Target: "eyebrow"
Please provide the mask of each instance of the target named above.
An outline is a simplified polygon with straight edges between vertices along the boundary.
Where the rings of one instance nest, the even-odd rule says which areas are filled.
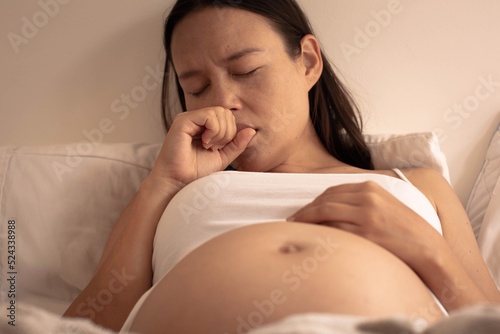
[[[264,49],[258,48],[247,48],[230,55],[224,59],[223,59],[222,63],[230,63],[240,59],[248,55],[264,52]],[[201,72],[200,70],[191,70],[193,71],[188,71],[179,75],[179,80],[186,80],[202,73]]]
[[[252,54],[264,52],[264,49],[258,48],[248,48],[241,51],[235,53],[226,58],[223,62],[228,63],[235,61],[245,56]]]

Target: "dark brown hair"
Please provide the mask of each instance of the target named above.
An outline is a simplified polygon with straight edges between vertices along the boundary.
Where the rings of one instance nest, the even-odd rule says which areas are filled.
[[[282,37],[287,48],[287,52],[293,60],[301,54],[301,39],[308,34],[314,34],[311,25],[300,7],[295,0],[178,0],[173,7],[165,23],[164,42],[166,53],[166,61],[162,102],[163,112],[162,116],[167,129],[170,127],[174,114],[173,100],[168,99],[176,90],[182,111],[186,110],[184,94],[176,76],[172,78],[174,72],[172,63],[171,46],[172,34],[177,24],[190,13],[209,7],[221,8],[228,7],[248,11],[265,17]],[[350,95],[335,73],[331,64],[323,54],[324,71],[317,83],[309,92],[310,116],[316,131],[323,144],[330,153],[339,160],[350,165],[366,169],[373,169],[370,152],[362,136],[362,123],[359,111]]]

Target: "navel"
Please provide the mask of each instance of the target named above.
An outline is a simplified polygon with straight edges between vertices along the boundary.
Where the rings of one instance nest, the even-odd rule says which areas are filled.
[[[279,248],[279,251],[284,254],[289,254],[301,252],[301,251],[305,248],[297,243],[289,242],[287,242]]]

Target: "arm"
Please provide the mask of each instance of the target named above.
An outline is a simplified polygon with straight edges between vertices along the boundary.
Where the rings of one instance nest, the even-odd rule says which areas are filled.
[[[435,171],[427,169],[416,169],[405,171],[410,180],[432,201],[441,220],[444,238],[437,240],[432,253],[426,252],[422,262],[426,262],[430,272],[435,272],[440,274],[430,275],[423,281],[438,295],[442,294],[443,304],[450,304],[451,310],[473,302],[467,302],[467,296],[482,296],[483,302],[500,303],[500,294],[482,257],[467,215],[455,193],[447,181]],[[438,277],[445,283],[438,281]]]
[[[95,276],[67,310],[63,316],[89,318],[98,324],[116,331],[120,329],[134,305],[139,299],[152,285],[152,264],[153,242],[157,225],[167,205],[182,187],[199,178],[224,169],[243,152],[255,134],[254,129],[245,129],[237,132],[237,127],[231,111],[221,108],[209,108],[185,113],[178,116],[166,137],[161,151],[150,175],[142,184],[138,192],[125,209],[115,226],[108,240]],[[214,145],[220,149],[210,149]]]
[[[182,184],[174,180],[160,182],[149,176],[142,184],[138,192],[122,214],[110,236],[96,273],[92,280],[66,311],[64,316],[77,317],[88,317],[96,323],[115,330],[119,330],[133,307],[142,294],[151,287],[152,277],[152,270],[151,261],[153,240],[157,224],[166,206],[171,199],[181,188]]]
[[[481,303],[498,303],[500,299],[498,291],[481,257],[466,216],[451,188],[441,176],[431,171],[421,169],[410,172],[408,176],[434,204],[442,221],[444,237],[438,233],[418,215],[377,184],[370,182],[355,184],[348,184],[330,188],[311,203],[297,212],[291,220],[313,223],[321,223],[357,234],[385,248],[397,256],[413,269],[440,300],[445,308],[450,311],[469,305]]]

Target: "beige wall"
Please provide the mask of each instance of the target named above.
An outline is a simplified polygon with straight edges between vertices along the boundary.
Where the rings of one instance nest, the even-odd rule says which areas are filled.
[[[326,51],[348,81],[365,114],[367,131],[371,133],[401,133],[435,130],[439,136],[450,165],[452,181],[462,200],[466,200],[482,162],[487,142],[500,118],[500,1],[492,0],[300,0],[309,14]],[[0,0],[0,74],[0,145],[43,144],[77,142],[91,138],[108,142],[161,141],[163,134],[160,122],[160,88],[155,79],[155,69],[162,64],[161,34],[162,22],[171,0],[136,1],[132,0],[17,0]]]
[[[99,127],[103,118],[112,121],[113,131],[108,131],[103,140],[111,142],[122,141],[160,141],[162,134],[159,117],[160,101],[160,84],[149,79],[158,65],[162,71],[162,19],[170,1],[148,0],[146,7],[143,1],[127,0],[71,0],[12,1],[0,0],[0,29],[2,33],[1,46],[2,53],[0,91],[2,95],[0,107],[1,116],[0,144],[41,144],[79,141],[86,138],[82,133]],[[42,8],[39,3],[58,4],[59,8],[51,6],[55,14],[45,22]],[[27,44],[20,44],[14,48],[8,38],[10,31],[26,39]],[[38,31],[31,29],[24,19],[41,26]]]

